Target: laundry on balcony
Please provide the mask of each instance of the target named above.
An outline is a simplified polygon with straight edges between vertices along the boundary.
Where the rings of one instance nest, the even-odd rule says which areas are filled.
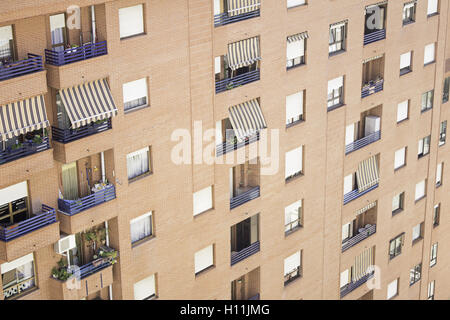
[[[62,103],[71,123],[72,128],[78,128],[87,124],[115,116],[117,115],[117,109],[106,79],[102,79],[84,83],[73,87],[60,90],[59,93]]]
[[[267,128],[266,123],[259,104],[257,99],[254,99],[229,108],[229,118],[232,126],[236,135],[237,140],[241,142],[245,140],[245,138],[249,137],[255,134],[262,129]]]
[[[260,49],[259,36],[251,38],[228,44],[228,57],[229,67],[234,70],[247,66],[249,66],[261,59],[260,54]]]

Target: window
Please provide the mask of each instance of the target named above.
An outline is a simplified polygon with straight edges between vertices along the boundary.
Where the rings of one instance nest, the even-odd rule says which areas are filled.
[[[153,220],[152,213],[151,211],[147,213],[131,220],[130,223],[130,228],[131,240],[132,244],[135,244],[142,240],[152,237],[153,233]]]
[[[304,92],[300,90],[300,92],[290,95],[286,97],[286,127],[289,127],[300,122],[304,120]]]
[[[399,212],[403,210],[404,206],[404,192],[403,192],[394,196],[392,202],[392,214],[394,215]]]
[[[433,227],[437,227],[439,225],[440,217],[440,207],[441,207],[440,203],[434,206],[433,217]]]
[[[296,279],[300,277],[301,277],[301,251],[298,251],[284,260],[284,285],[286,285]]]
[[[410,269],[410,286],[414,284],[420,280],[421,278],[422,264],[420,263]]]
[[[406,100],[398,104],[397,111],[397,123],[398,123],[407,119],[408,119],[409,101],[410,100]]]
[[[431,248],[430,263],[430,267],[434,266],[437,262],[437,257],[438,243],[434,243]]]
[[[394,167],[395,170],[400,168],[406,165],[406,153],[407,147],[403,147],[395,152]]]
[[[400,75],[403,75],[412,71],[411,59],[412,59],[412,51],[405,53],[400,56]]]
[[[353,191],[355,187],[355,175],[353,174],[351,174],[344,177],[344,195],[349,193]]]
[[[196,275],[205,270],[213,266],[214,266],[214,245],[210,245],[196,252],[194,257],[195,263],[195,273]]]
[[[430,144],[431,136],[428,136],[418,141],[418,158],[420,158],[426,155],[430,152]]]
[[[419,240],[423,238],[423,223],[421,223],[413,227],[412,234],[412,242],[414,243]]]
[[[432,281],[428,284],[428,300],[434,300],[435,285],[435,281],[434,280]]]
[[[285,233],[286,235],[299,228],[303,226],[302,201],[303,200],[299,200],[284,208],[286,209],[285,210]]]
[[[430,16],[434,15],[438,13],[438,0],[428,0],[427,15]]]
[[[148,105],[148,91],[147,78],[143,78],[138,80],[137,80],[126,83],[123,84],[123,94],[124,110],[125,112],[130,110]]]
[[[404,233],[402,233],[395,238],[390,241],[389,250],[389,258],[392,259],[396,257],[401,254],[401,252],[404,240]]]
[[[303,174],[303,146],[301,146],[297,148],[290,151],[286,152],[285,157],[285,177],[286,181],[287,181],[293,178],[302,174]]]
[[[346,286],[349,282],[349,269],[344,270],[346,271],[341,272],[340,277],[340,287],[341,289]]]
[[[307,33],[306,32],[295,35],[287,37],[287,60],[286,65],[287,69],[289,69],[300,65],[305,64],[305,53]]]
[[[49,16],[50,28],[52,48],[57,51],[63,51],[67,43],[67,39],[66,16],[64,12],[59,14]]]
[[[329,81],[328,82],[328,104],[327,102],[328,111],[330,111],[335,108],[339,106],[343,105],[344,101],[343,97],[343,93],[344,77],[342,76]]]
[[[11,298],[21,294],[24,292],[36,287],[35,267],[33,253],[27,255],[13,261],[4,263],[0,265],[2,280],[3,294],[5,299]]]
[[[424,65],[427,65],[435,62],[435,43],[433,43],[425,46],[424,53]]]
[[[422,112],[423,112],[432,108],[433,106],[434,90],[431,90],[422,94],[421,111]]]
[[[403,25],[404,25],[415,22],[416,11],[417,3],[418,2],[415,1],[407,3],[404,4],[403,13]]]
[[[388,284],[387,293],[387,298],[388,300],[393,298],[394,297],[398,295],[398,280],[399,280],[398,278]]]
[[[143,4],[133,6],[119,9],[119,18],[120,38],[122,39],[137,35],[144,33],[144,23]]]
[[[306,0],[287,0],[287,8],[290,8],[306,4]]]
[[[347,25],[347,21],[342,21],[344,22],[341,22],[330,25],[329,36],[329,54],[331,55],[338,52],[345,51],[346,47],[346,39]]]
[[[212,186],[208,187],[194,193],[193,196],[193,212],[194,216],[195,216],[208,210],[213,208],[212,191]]]
[[[351,222],[352,223],[348,223],[344,225],[343,224],[342,231],[342,242],[346,242],[348,239],[352,238],[353,234],[353,223]]]
[[[151,173],[150,152],[150,147],[146,147],[140,150],[127,154],[127,167],[128,179],[129,181],[141,176]]]
[[[0,27],[0,66],[14,61],[15,51],[14,45],[13,30],[13,26],[11,25],[7,25],[9,26],[4,26]]]
[[[440,126],[439,141],[439,146],[441,146],[445,144],[446,140],[446,134],[447,122],[446,120],[442,122],[441,122]]]
[[[152,298],[156,297],[156,275],[154,274],[134,284],[134,300],[148,300]]]
[[[30,200],[28,196],[28,186],[27,181],[23,181],[14,185],[9,186],[0,190],[0,225],[9,226],[13,225],[17,223],[25,220],[29,218],[30,208]]]
[[[450,82],[450,77],[447,77],[444,82],[443,90],[442,103],[445,103],[449,101]]]
[[[415,193],[415,201],[418,201],[425,197],[426,193],[426,180],[424,180],[416,184]]]
[[[443,163],[439,163],[438,165],[437,163],[436,176],[436,187],[438,187],[442,185],[443,168]]]

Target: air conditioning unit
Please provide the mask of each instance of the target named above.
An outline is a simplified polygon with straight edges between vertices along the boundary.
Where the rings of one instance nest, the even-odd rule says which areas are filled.
[[[67,252],[67,251],[76,247],[75,235],[70,235],[60,239],[56,244],[55,242],[55,251],[60,254]]]

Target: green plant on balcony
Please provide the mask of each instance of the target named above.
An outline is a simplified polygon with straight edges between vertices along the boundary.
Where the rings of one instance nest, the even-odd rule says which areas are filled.
[[[43,137],[42,139],[41,135],[36,134],[33,139],[33,141],[32,139],[33,144],[41,144],[43,141]]]
[[[17,143],[11,146],[11,150],[18,150],[22,148],[23,146],[23,144],[21,143]]]
[[[58,266],[59,267],[54,267],[52,270],[52,277],[59,280],[64,281],[65,281],[71,277],[72,275],[73,274],[69,272],[68,269],[67,261],[64,259],[62,258],[57,262]]]

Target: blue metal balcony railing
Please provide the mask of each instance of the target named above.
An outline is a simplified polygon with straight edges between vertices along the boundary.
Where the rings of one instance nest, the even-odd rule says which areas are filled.
[[[358,189],[356,189],[344,195],[344,201],[343,199],[344,205],[360,197],[373,190],[377,188],[379,184],[378,183],[373,186],[361,192],[358,191]]]
[[[100,42],[94,43],[82,45],[83,46],[69,48],[62,51],[51,50],[45,49],[45,57],[46,63],[51,65],[60,66],[92,58],[108,54],[107,53],[107,41],[102,41]]]
[[[233,209],[243,204],[259,197],[260,195],[260,188],[261,187],[257,186],[241,194],[230,199],[230,209]]]
[[[0,165],[9,162],[40,152],[50,149],[50,146],[48,137],[44,137],[41,143],[35,143],[31,141],[26,141],[19,147],[15,149],[8,147],[4,150],[0,150]]]
[[[375,132],[370,134],[345,146],[345,154],[348,154],[352,152],[362,148],[376,141],[380,140],[381,136],[381,131],[377,131]]]
[[[100,123],[91,123],[85,126],[75,129],[61,129],[56,127],[52,127],[52,137],[54,141],[57,141],[65,144],[82,138],[102,132],[107,130],[112,129],[111,119],[110,118],[105,121]]]
[[[362,88],[361,93],[361,98],[364,98],[378,92],[382,91],[384,87],[384,79],[380,79],[380,80],[370,83],[369,85]]]
[[[58,209],[64,214],[72,216],[80,212],[101,204],[107,202],[116,198],[115,187],[114,185],[108,185],[103,189],[92,194],[88,196],[75,200],[58,199]]]
[[[231,256],[231,266],[243,260],[256,253],[260,251],[260,242],[256,241],[246,248],[245,248],[240,251],[233,254],[232,252]]]
[[[0,66],[0,81],[9,79],[36,72],[43,71],[43,60],[41,56],[28,53],[28,57],[27,59],[5,64]]]
[[[39,229],[56,222],[56,211],[55,209],[43,204],[41,212],[36,214],[32,217],[23,221],[17,223],[10,226],[0,226],[0,241],[8,242],[9,241],[15,239],[31,232],[35,230]]]
[[[216,27],[245,20],[260,16],[260,9],[259,9],[252,11],[248,12],[238,15],[233,16],[229,16],[227,12],[222,13],[214,16],[214,26]]]
[[[216,146],[216,156],[218,157],[229,152],[233,151],[246,146],[254,142],[259,140],[260,138],[259,131],[257,134],[246,138],[244,141],[234,143],[226,141],[221,144]]]
[[[101,264],[95,265],[94,262],[90,262],[84,265],[79,268],[80,274],[80,278],[83,279],[110,266],[112,262],[105,260],[100,263]]]
[[[364,35],[364,45],[366,45],[377,41],[382,40],[386,38],[386,30],[384,29],[382,29],[377,31]]]
[[[258,292],[257,294],[249,298],[248,300],[260,300],[260,295]]]
[[[374,272],[370,272],[358,280],[354,282],[351,282],[346,285],[340,289],[340,297],[342,298],[354,290],[359,287],[363,284],[367,282],[368,280],[374,276]]]
[[[342,252],[344,252],[358,243],[364,240],[372,235],[376,233],[376,225],[372,225],[369,227],[364,229],[364,230],[353,237],[343,242],[342,247]]]
[[[216,81],[215,85],[215,89],[216,93],[218,93],[232,89],[252,82],[260,80],[260,71],[261,70],[257,69],[234,77],[233,78],[229,78],[218,81]]]

